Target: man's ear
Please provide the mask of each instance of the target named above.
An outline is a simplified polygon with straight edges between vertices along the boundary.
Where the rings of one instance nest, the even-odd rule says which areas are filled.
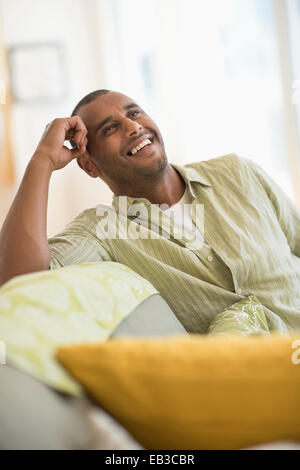
[[[93,161],[91,155],[86,151],[84,154],[80,155],[77,159],[77,163],[81,169],[85,171],[88,175],[94,178],[101,177],[101,172],[98,167]]]

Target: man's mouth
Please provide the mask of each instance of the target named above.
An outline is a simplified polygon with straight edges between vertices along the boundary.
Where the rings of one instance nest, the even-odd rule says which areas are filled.
[[[152,142],[149,138],[146,138],[135,147],[132,148],[127,154],[127,156],[135,158],[149,155],[153,153],[154,149]]]

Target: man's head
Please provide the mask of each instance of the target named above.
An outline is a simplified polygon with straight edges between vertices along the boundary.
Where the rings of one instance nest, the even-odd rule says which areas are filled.
[[[136,102],[128,97],[118,92],[106,90],[98,90],[84,97],[77,105],[72,114],[80,116],[88,130],[87,138],[88,142],[86,153],[77,159],[78,165],[92,177],[99,177],[105,181],[116,195],[123,194],[134,195],[134,187],[149,182],[149,184],[161,176],[168,164],[162,137],[158,128],[154,122]],[[144,147],[135,152],[137,146],[143,142]]]

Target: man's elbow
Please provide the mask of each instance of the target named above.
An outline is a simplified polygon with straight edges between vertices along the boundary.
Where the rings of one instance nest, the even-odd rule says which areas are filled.
[[[16,277],[23,275],[29,274],[50,269],[51,269],[50,265],[50,261],[49,263],[42,264],[33,268],[27,269],[7,270],[6,271],[2,273],[0,269],[0,288],[9,281]]]

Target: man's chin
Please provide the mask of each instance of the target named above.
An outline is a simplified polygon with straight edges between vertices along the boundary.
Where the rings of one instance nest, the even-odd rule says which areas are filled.
[[[168,164],[167,158],[165,154],[161,154],[156,153],[146,159],[142,159],[134,165],[134,171],[138,174],[146,176],[159,178],[163,173]]]

